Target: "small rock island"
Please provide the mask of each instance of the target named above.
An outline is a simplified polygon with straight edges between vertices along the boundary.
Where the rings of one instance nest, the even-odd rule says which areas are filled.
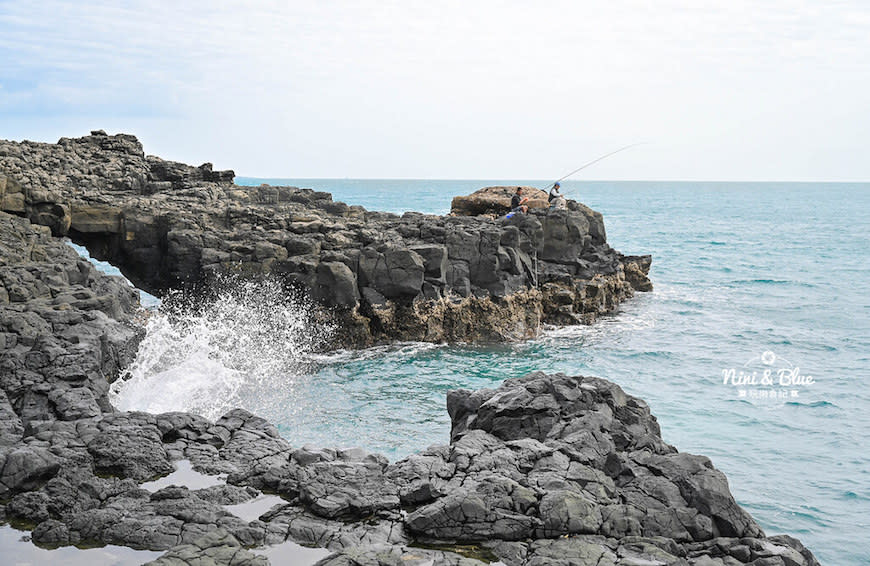
[[[214,422],[192,413],[117,412],[106,397],[109,385],[134,358],[142,336],[137,293],[119,278],[103,275],[62,241],[66,235],[119,266],[138,286],[153,291],[206,284],[220,273],[279,276],[307,290],[346,325],[349,345],[403,339],[486,341],[521,338],[533,334],[542,322],[561,324],[589,323],[638,290],[649,290],[649,257],[624,257],[607,246],[601,215],[575,202],[565,211],[534,210],[507,220],[482,216],[391,215],[333,202],[328,194],[286,187],[238,187],[232,174],[145,157],[135,137],[94,132],[90,137],[50,144],[0,142],[0,518],[31,530],[34,543],[50,546],[114,544],[166,552],[154,565],[268,565],[257,549],[287,541],[330,549],[320,565],[544,565],[817,566],[819,561],[795,537],[768,536],[732,496],[725,476],[705,457],[682,453],[665,442],[647,404],[602,378],[536,373],[507,380],[496,389],[450,391],[445,402],[452,425],[448,442],[395,462],[363,450],[291,446],[268,421],[237,408]],[[178,460],[189,460],[196,471],[226,477],[222,484],[197,490],[173,485],[149,492],[142,483],[170,473]],[[254,520],[241,519],[226,507],[253,500],[263,492],[281,496],[279,502]],[[506,191],[493,188],[467,200]]]

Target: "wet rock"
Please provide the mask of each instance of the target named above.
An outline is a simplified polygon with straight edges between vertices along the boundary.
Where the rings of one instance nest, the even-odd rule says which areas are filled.
[[[5,499],[13,494],[37,488],[53,477],[60,470],[61,460],[49,451],[38,447],[15,446],[0,448],[0,499]]]
[[[97,473],[141,480],[148,480],[169,473],[174,470],[162,441],[162,436],[153,416],[142,413],[110,414],[97,423],[96,427],[82,434],[82,439],[93,459],[93,466]]]
[[[99,506],[70,514],[64,518],[72,539],[87,542],[102,542],[158,550],[165,550],[180,544],[193,543],[204,535],[218,528],[225,529],[244,545],[263,544],[265,533],[262,525],[248,524],[226,511],[222,506],[201,499],[184,487],[170,486],[149,495],[141,490],[134,490],[109,498]]]
[[[39,523],[35,528],[32,534],[32,539],[46,545],[66,546],[75,542],[71,537],[69,531],[69,527],[64,523],[60,521],[52,519],[48,519]]]
[[[622,262],[624,266],[625,280],[635,289],[643,292],[652,291],[652,284],[647,275],[649,271],[651,263],[651,256],[623,256]]]
[[[299,500],[315,514],[329,519],[356,520],[384,511],[398,511],[399,505],[398,489],[385,480],[383,472],[384,465],[379,462],[360,462],[332,461],[334,462],[313,463],[301,468],[298,478],[299,484]]]
[[[411,540],[401,520],[378,517],[368,517],[361,521],[347,522],[320,517],[299,506],[289,504],[267,513],[260,518],[267,523],[266,544],[277,544],[286,540],[291,540],[304,545],[313,545],[336,551],[371,545],[397,545],[408,544]]]
[[[192,493],[200,499],[221,505],[235,505],[249,501],[255,498],[259,493],[256,489],[246,486],[220,485],[210,487],[196,490]]]
[[[317,563],[321,566],[351,566],[364,564],[374,566],[391,566],[399,564],[413,566],[481,566],[490,563],[447,551],[421,548],[390,545],[372,545],[349,549],[328,557]]]
[[[178,413],[154,416],[137,413],[110,414],[74,422],[56,421],[30,427],[20,448],[19,464],[2,466],[4,472],[30,468],[35,472],[7,482],[7,515],[38,523],[33,540],[63,544],[101,542],[172,551],[162,558],[169,559],[182,549],[193,556],[219,546],[197,542],[206,534],[222,528],[244,547],[289,541],[325,547],[339,553],[325,560],[338,564],[377,560],[469,561],[483,555],[510,564],[733,564],[748,560],[761,564],[817,565],[810,552],[789,536],[767,538],[752,518],[736,505],[723,476],[707,458],[681,453],[661,440],[657,422],[643,401],[625,393],[617,385],[597,378],[536,373],[507,381],[493,390],[451,392],[448,403],[453,424],[451,445],[434,447],[395,463],[358,449],[291,448],[268,422],[242,410],[233,410],[213,424],[200,417]],[[170,486],[153,493],[138,488],[135,482],[162,468],[170,451],[206,470],[228,472],[230,484],[192,491],[182,486]],[[248,524],[230,513],[221,505],[250,499],[257,493],[252,487],[280,492],[287,500]],[[224,548],[203,558],[219,562],[232,559]],[[113,461],[117,477],[94,477]],[[411,544],[441,544],[441,550],[410,549]],[[135,446],[114,436],[137,440]]]
[[[220,529],[208,533],[190,543],[175,546],[156,560],[147,563],[148,566],[189,566],[194,564],[198,566],[269,566],[269,561],[264,557],[256,554],[244,548],[238,540],[225,530]]]

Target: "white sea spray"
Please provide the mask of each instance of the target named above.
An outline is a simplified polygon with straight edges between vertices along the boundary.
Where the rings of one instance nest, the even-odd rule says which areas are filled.
[[[285,401],[295,386],[309,373],[312,362],[311,354],[329,337],[333,329],[316,305],[301,293],[285,289],[279,281],[271,279],[249,280],[225,278],[217,282],[215,294],[206,299],[175,293],[165,298],[160,309],[149,317],[144,338],[134,361],[111,387],[110,397],[115,407],[121,410],[139,410],[157,413],[172,411],[190,411],[214,420],[233,407],[264,407],[277,390]]]

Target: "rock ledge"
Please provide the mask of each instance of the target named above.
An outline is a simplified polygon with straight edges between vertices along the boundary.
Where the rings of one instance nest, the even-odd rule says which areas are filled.
[[[57,144],[0,141],[0,211],[24,217],[88,247],[92,255],[118,266],[138,287],[157,295],[169,289],[208,287],[221,273],[245,277],[272,276],[301,289],[326,308],[345,330],[335,335],[344,345],[361,346],[396,340],[444,342],[489,342],[533,338],[544,324],[589,324],[599,316],[613,311],[636,291],[649,291],[650,256],[624,257],[607,244],[602,215],[572,200],[565,211],[536,208],[510,219],[481,216],[439,216],[410,213],[398,216],[332,201],[331,194],[293,187],[235,186],[233,171],[214,171],[210,163],[195,167],[146,155],[135,136],[94,131],[89,137],[60,139]],[[480,204],[482,191],[458,201]]]

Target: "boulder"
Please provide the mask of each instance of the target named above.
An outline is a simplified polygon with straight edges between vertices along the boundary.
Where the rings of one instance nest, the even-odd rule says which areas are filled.
[[[386,511],[398,511],[399,507],[398,488],[384,478],[384,464],[377,461],[333,461],[310,463],[299,470],[299,500],[316,515],[327,518],[346,521],[357,520]]]
[[[149,480],[174,470],[162,441],[163,436],[160,431],[153,416],[140,413],[108,415],[95,426],[82,433],[82,439],[92,459],[95,472],[125,478],[132,478],[138,480]]]
[[[425,278],[444,284],[448,267],[448,253],[446,247],[442,245],[417,245],[409,247],[411,251],[419,255],[423,261]]]
[[[381,251],[371,248],[363,249],[359,259],[359,269],[360,285],[364,287],[371,287],[387,297],[412,298],[420,292],[424,277],[424,263],[422,257],[412,250],[392,247],[387,247]]]
[[[59,471],[62,461],[48,450],[39,447],[17,446],[0,447],[0,499],[7,499],[11,495],[24,491],[36,489],[54,476]]]
[[[493,186],[482,188],[467,196],[457,196],[453,198],[451,205],[451,214],[459,216],[474,216],[483,215],[502,216],[509,212],[511,200],[519,186]],[[543,209],[548,207],[547,193],[534,187],[522,186],[524,196],[530,199],[526,204],[529,208],[536,208]]]
[[[313,297],[327,304],[345,308],[352,308],[358,305],[360,296],[355,273],[343,263],[337,262],[321,262],[316,269],[316,286],[313,291]]]
[[[560,210],[552,211],[541,220],[543,233],[541,240],[542,244],[539,254],[539,259],[559,263],[577,263],[581,258],[584,252],[593,240],[589,233],[590,226],[586,217],[578,214]]]

